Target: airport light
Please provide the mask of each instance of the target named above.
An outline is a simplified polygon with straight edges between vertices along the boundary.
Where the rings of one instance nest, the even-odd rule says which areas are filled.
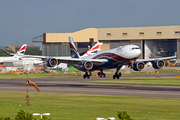
[[[41,115],[41,120],[42,118],[42,116],[45,115],[50,115],[50,113],[42,113],[44,114],[37,113],[33,113],[34,117],[35,116]]]

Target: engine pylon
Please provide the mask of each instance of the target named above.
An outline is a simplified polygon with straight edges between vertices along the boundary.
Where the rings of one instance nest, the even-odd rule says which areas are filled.
[[[26,83],[32,85],[40,92],[40,90],[37,85],[33,82],[29,80],[28,79]]]

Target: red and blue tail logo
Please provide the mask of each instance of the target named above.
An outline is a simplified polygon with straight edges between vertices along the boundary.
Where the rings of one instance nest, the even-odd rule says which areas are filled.
[[[99,53],[101,49],[103,43],[97,43],[90,49],[89,47],[89,49],[82,57],[91,55]]]
[[[24,55],[27,47],[27,44],[24,44],[17,52],[16,54],[19,55]]]
[[[71,36],[69,36],[69,43],[71,56],[73,58],[79,58],[79,54],[76,48],[73,40]]]

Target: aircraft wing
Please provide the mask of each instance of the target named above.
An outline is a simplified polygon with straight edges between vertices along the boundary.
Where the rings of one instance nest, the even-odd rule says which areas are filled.
[[[63,63],[74,64],[79,64],[83,62],[84,61],[90,61],[94,63],[101,63],[108,62],[108,60],[104,59],[92,59],[78,58],[65,57],[67,56],[63,57],[51,57],[57,59],[59,63]],[[28,55],[19,55],[17,56],[29,57],[43,59],[41,60],[52,58],[49,56],[42,56]]]
[[[167,57],[157,58],[143,59],[136,59],[137,63],[138,61],[142,62],[146,62],[144,63],[148,62],[152,62],[158,60],[163,60],[176,59],[178,57],[174,56],[170,56],[172,57]]]
[[[56,59],[57,59],[59,63],[75,64],[80,64],[85,61],[90,61],[95,64],[98,63],[104,63],[109,61],[106,59],[88,59],[78,58],[64,57],[52,57]]]

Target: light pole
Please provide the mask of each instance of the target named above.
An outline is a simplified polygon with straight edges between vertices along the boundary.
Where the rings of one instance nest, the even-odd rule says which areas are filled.
[[[37,113],[33,113],[34,117],[35,116],[41,115],[41,120],[42,118],[42,116],[45,115],[50,115],[50,113],[42,113],[44,114]]]

